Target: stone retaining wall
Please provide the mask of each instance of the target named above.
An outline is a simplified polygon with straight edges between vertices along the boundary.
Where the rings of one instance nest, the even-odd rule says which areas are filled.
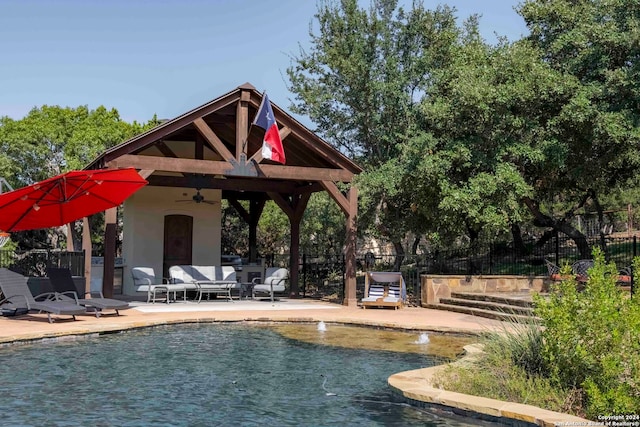
[[[441,298],[450,298],[452,292],[481,293],[498,293],[502,292],[509,293],[542,292],[548,290],[549,279],[545,276],[511,276],[497,275],[475,276],[449,275],[421,275],[421,300],[423,304],[438,304]]]

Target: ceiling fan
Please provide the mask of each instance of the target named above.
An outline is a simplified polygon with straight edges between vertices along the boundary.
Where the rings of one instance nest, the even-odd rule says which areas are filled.
[[[198,187],[195,194],[194,194],[191,199],[176,200],[176,202],[194,202],[198,204],[203,203],[214,205],[218,202],[205,200],[205,197],[200,193],[200,189]],[[186,196],[186,193],[183,194]]]

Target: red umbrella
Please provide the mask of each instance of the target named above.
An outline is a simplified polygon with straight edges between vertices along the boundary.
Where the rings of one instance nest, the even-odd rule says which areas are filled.
[[[119,205],[132,194],[148,182],[140,176],[134,168],[122,169],[86,170],[68,172],[16,190],[0,194],[0,230],[11,232],[60,226]]]

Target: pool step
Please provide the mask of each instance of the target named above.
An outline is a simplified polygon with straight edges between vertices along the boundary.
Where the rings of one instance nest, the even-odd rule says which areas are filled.
[[[439,304],[431,304],[427,307],[451,311],[504,321],[531,321],[535,320],[533,313],[533,304],[528,294],[515,294],[506,296],[491,294],[453,293],[450,298],[441,298]]]

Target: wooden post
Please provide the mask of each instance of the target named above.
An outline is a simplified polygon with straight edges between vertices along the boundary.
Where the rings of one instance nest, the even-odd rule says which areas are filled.
[[[247,155],[248,123],[248,105],[250,98],[250,92],[245,89],[241,89],[241,97],[237,104],[236,115],[236,159],[239,160],[242,154]]]
[[[300,243],[300,230],[301,216],[295,215],[290,218],[290,228],[291,232],[290,241],[290,258],[289,262],[290,266],[290,298],[299,298],[299,265]]]
[[[356,227],[358,192],[357,187],[352,186],[348,193],[349,210],[346,221],[346,234],[345,257],[345,294],[343,304],[350,307],[357,307],[356,286],[356,242],[357,238]]]
[[[116,228],[117,208],[113,207],[105,211],[105,225],[104,248],[104,264],[102,292],[107,299],[113,297],[115,261],[116,241],[117,232]]]
[[[73,223],[70,223],[66,224],[66,237],[67,251],[73,252],[75,251],[74,246],[72,229],[73,225]]]

